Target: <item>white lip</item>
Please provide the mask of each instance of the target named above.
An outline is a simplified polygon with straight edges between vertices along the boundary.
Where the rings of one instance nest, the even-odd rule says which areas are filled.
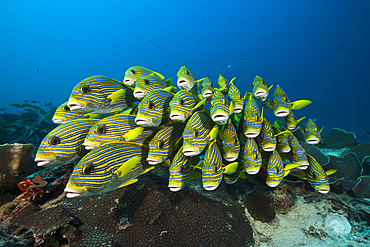
[[[52,121],[56,124],[61,124],[66,122],[68,122],[60,118],[55,117],[51,119],[53,120]]]
[[[208,98],[213,96],[213,93],[210,91],[205,91],[207,92],[203,93],[203,98]]]
[[[125,84],[129,86],[133,86],[134,82],[130,79],[124,79],[123,83],[124,81],[124,85]]]
[[[214,190],[219,186],[203,186],[204,189],[208,191],[210,191]]]
[[[287,149],[280,150],[284,153],[287,153],[291,151],[291,149],[289,148],[285,148]]]
[[[267,152],[270,152],[275,150],[275,147],[273,146],[266,146],[268,147],[264,147],[263,150]]]
[[[298,167],[297,168],[301,170],[306,170],[308,167],[308,165],[304,164]]]
[[[254,138],[258,136],[259,134],[259,132],[249,132],[245,133],[245,136],[248,138]]]
[[[173,186],[170,187],[169,185],[170,191],[175,192],[177,192],[181,190],[181,187],[177,187]]]
[[[177,114],[171,114],[170,117],[171,120],[178,120],[182,119],[182,116],[181,115],[176,113]]]
[[[259,90],[255,92],[254,96],[257,97],[262,97],[266,95],[266,91],[264,90]]]
[[[148,158],[147,159],[148,164],[153,165],[155,165],[160,163],[160,161],[155,160]]]
[[[135,123],[138,125],[145,125],[149,124],[149,121],[148,120],[144,118],[136,117],[135,119]]]
[[[329,192],[329,190],[319,190],[319,192],[325,194]]]
[[[197,155],[197,152],[193,150],[189,150],[183,149],[183,154],[186,156],[193,156]]]
[[[177,81],[177,85],[179,86],[183,86],[188,84],[188,81],[184,79],[180,79]]]
[[[145,93],[141,90],[135,90],[133,94],[135,98],[137,98],[139,100],[143,99],[145,97]]]
[[[99,146],[96,145],[93,145],[85,143],[83,143],[84,146],[86,150],[91,150]]]
[[[34,161],[37,162],[37,166],[43,166],[48,164],[52,161],[45,159],[39,158],[35,158]]]
[[[248,170],[247,173],[251,175],[257,174],[259,171],[260,170]]]
[[[241,113],[243,109],[244,108],[234,108],[234,113],[237,114]]]
[[[289,125],[288,130],[294,130],[295,128],[295,126],[290,126]]]
[[[306,143],[313,145],[320,143],[319,142],[319,140],[317,139],[310,139],[306,140]]]
[[[239,157],[235,156],[229,156],[224,158],[226,159],[225,160],[229,162],[231,162],[237,159]]]
[[[284,110],[280,110],[276,112],[275,115],[277,117],[287,117],[285,116],[289,115],[289,111]]]
[[[280,184],[274,184],[268,183],[266,184],[270,187],[276,187]]]
[[[83,106],[79,103],[71,101],[68,101],[68,102],[67,106],[69,107],[71,111],[76,110],[83,108]]]

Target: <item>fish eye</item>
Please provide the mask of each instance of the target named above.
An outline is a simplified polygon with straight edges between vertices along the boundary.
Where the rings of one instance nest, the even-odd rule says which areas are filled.
[[[63,110],[67,112],[71,111],[70,110],[70,109],[67,105],[63,107]]]
[[[90,92],[91,90],[89,86],[84,86],[82,87],[81,88],[81,92],[86,93]]]
[[[60,138],[58,137],[53,137],[51,138],[49,143],[52,145],[55,145],[60,144]]]
[[[149,85],[150,83],[150,81],[148,79],[144,79],[144,83],[145,85]]]
[[[102,134],[106,133],[106,126],[104,125],[100,125],[102,126],[98,126],[96,130],[98,134]]]
[[[194,136],[197,137],[199,136],[199,132],[197,130],[195,133],[194,131]]]
[[[155,107],[155,106],[153,102],[149,102],[148,107],[150,109],[154,109]]]
[[[263,79],[262,82],[265,86],[266,85]]]
[[[164,142],[162,141],[160,141],[158,145],[159,148],[162,149],[164,148]]]
[[[180,170],[180,173],[183,174],[184,172],[184,166],[182,166]]]
[[[187,69],[185,72],[188,76],[190,73]]]
[[[184,105],[184,100],[182,98],[179,102],[180,105]]]
[[[130,71],[131,74],[135,74],[136,72],[133,70]]]
[[[235,145],[239,144],[238,143],[238,140],[236,138],[234,144]]]
[[[91,174],[94,170],[94,168],[92,164],[89,165],[84,167],[83,170],[83,172],[86,176],[87,175]]]

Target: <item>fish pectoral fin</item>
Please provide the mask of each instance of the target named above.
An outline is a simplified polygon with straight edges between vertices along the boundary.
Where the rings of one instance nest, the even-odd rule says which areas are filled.
[[[244,171],[241,171],[239,177],[243,179],[246,179],[247,177],[247,176]]]
[[[303,180],[307,180],[307,177],[305,172],[301,170],[300,169],[298,176],[299,178]]]
[[[292,105],[291,109],[294,110],[299,110],[308,105],[312,103],[310,100],[300,100],[296,101],[292,102],[291,101]]]
[[[327,176],[334,174],[337,170],[338,169],[331,169],[325,172]]]
[[[119,186],[118,188],[122,188],[129,185],[134,183],[138,181],[138,179],[132,179],[128,181],[127,181]]]
[[[166,84],[168,87],[172,86],[172,78],[169,78],[165,80]]]
[[[205,104],[206,99],[203,99],[199,102],[191,109],[193,112],[200,107]]]
[[[253,96],[253,94],[249,92],[246,92],[243,98],[244,102],[247,98],[248,96],[248,98]]]
[[[304,131],[301,127],[300,130],[303,135],[304,133]]]
[[[237,170],[238,166],[238,162],[235,162],[231,163],[225,166],[224,169],[224,173],[230,175],[234,174]]]
[[[234,102],[232,101],[231,100],[229,107],[229,113],[232,114],[233,114],[235,106]]]
[[[136,156],[131,158],[124,163],[115,171],[114,172],[115,175],[119,177],[119,178],[124,176],[128,174],[135,166],[136,165],[140,162],[141,158],[140,156]]]
[[[170,167],[171,163],[170,159],[168,159],[160,163],[163,167]]]
[[[284,170],[284,177],[286,177],[290,172],[290,170]]]
[[[307,117],[303,117],[301,118],[295,122],[297,122],[297,124],[306,118]]]
[[[298,167],[302,164],[296,163],[288,163],[290,164],[286,164],[284,168],[286,170],[290,170]]]
[[[111,100],[111,104],[114,103],[119,100],[119,99],[125,92],[125,90],[124,89],[120,89],[118,90],[115,92],[114,92],[108,96],[108,100],[109,99]]]
[[[219,130],[219,126],[217,125],[215,125],[212,129],[209,134],[209,141],[212,141],[216,139],[218,135]]]
[[[126,140],[124,141],[130,141],[137,138],[143,131],[145,129],[141,126],[140,126],[138,127],[137,127],[128,131],[128,132],[121,136]]]
[[[267,108],[272,110],[273,108],[273,106],[265,104],[262,104],[263,107]],[[263,109],[263,108],[262,107],[262,109]]]
[[[175,89],[177,89],[173,86],[169,86],[163,89],[164,90],[168,92],[171,92],[173,89],[176,93]]]
[[[150,166],[144,170],[141,174],[141,175],[146,173],[154,169],[156,167],[154,166]]]

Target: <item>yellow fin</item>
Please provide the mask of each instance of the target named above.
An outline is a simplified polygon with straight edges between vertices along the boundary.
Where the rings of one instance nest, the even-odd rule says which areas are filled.
[[[170,167],[171,163],[170,159],[168,159],[160,163],[163,167]]]
[[[163,81],[165,77],[161,74],[157,72],[153,72],[152,74],[154,74],[161,78]]]
[[[305,180],[307,180],[306,173],[302,170],[300,170],[298,175],[300,179]]]
[[[128,131],[128,132],[121,136],[126,140],[124,141],[130,141],[137,138],[143,131],[144,129],[144,127],[140,126],[138,127],[137,127]]]
[[[334,174],[337,170],[338,169],[331,169],[325,172],[327,176]]]
[[[298,167],[302,164],[296,163],[290,163],[286,164],[284,168],[286,170],[290,170]]]
[[[320,133],[321,133],[324,127],[322,127],[319,132]]]
[[[169,86],[163,89],[164,90],[170,92],[172,92],[170,91],[177,89],[173,86]]]
[[[285,135],[291,133],[291,131],[288,130],[282,131],[279,133],[274,135],[277,136],[278,136],[282,134]]]
[[[235,106],[234,107],[234,103],[235,102],[231,101],[229,107],[229,113],[232,114],[233,114]]]
[[[201,169],[202,164],[203,166],[203,161],[201,161],[201,162],[197,164],[197,165],[192,168],[194,169]]]
[[[273,86],[272,84],[268,89],[270,91]]]
[[[195,105],[191,110],[194,111],[200,107],[205,104],[206,99],[203,99]]]
[[[144,174],[154,169],[156,167],[154,166],[150,166],[145,169],[144,170],[141,174]]]
[[[114,103],[119,100],[119,99],[125,92],[125,90],[124,89],[120,89],[118,90],[115,92],[114,92],[107,97],[110,99],[111,99],[111,104]]]
[[[224,169],[224,173],[229,175],[234,174],[237,170],[238,166],[238,162],[235,162],[231,163],[225,166]]]
[[[84,115],[86,115],[90,118],[93,119],[97,118],[103,115],[100,114],[88,113],[86,114]]]
[[[231,79],[229,83],[231,83],[229,84],[233,83],[233,81],[237,78],[235,77]]]
[[[117,188],[121,188],[129,185],[134,183],[138,181],[138,179],[134,179],[127,181],[123,184],[122,184]]]
[[[244,173],[246,172],[241,171],[239,177],[243,179],[246,179],[247,177],[248,176]]]
[[[296,121],[297,122],[297,124],[302,121],[302,120],[306,118],[307,117],[303,117]]]
[[[284,177],[286,177],[290,172],[290,170],[285,170],[284,173]]]
[[[248,97],[249,97],[253,95],[252,93],[248,92],[246,92],[243,98],[244,102],[247,98]]]
[[[299,110],[308,105],[312,103],[310,100],[300,100],[292,102],[292,106],[291,109],[294,110]]]
[[[222,127],[221,130],[220,128],[218,134],[222,142],[223,140],[224,142],[223,136],[224,138],[224,132]]]
[[[216,124],[212,129],[209,134],[209,138],[211,138],[208,140],[212,141],[216,139],[218,135],[219,128],[220,127]]]
[[[134,156],[121,165],[115,172],[114,170],[114,174],[121,178],[122,177],[128,174],[135,166],[136,165],[140,162],[141,158],[140,156]]]

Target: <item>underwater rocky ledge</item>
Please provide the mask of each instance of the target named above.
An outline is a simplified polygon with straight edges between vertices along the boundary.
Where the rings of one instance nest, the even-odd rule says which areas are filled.
[[[192,180],[187,187],[178,192],[171,192],[168,188],[167,172],[163,169],[159,168],[139,177],[138,182],[126,187],[94,196],[70,199],[65,197],[64,189],[73,165],[46,168],[42,169],[37,167],[32,158],[34,148],[33,144],[5,144],[0,146],[0,187],[2,192],[0,218],[0,245],[5,246],[293,246],[310,245],[333,246],[368,246],[370,233],[370,144],[358,144],[354,133],[335,128],[328,132],[321,143],[315,146],[306,145],[306,151],[315,157],[326,169],[337,169],[337,172],[329,177],[331,192],[327,194],[318,193],[305,181],[298,178],[298,174],[292,171],[277,188],[266,187],[264,174],[248,175],[247,179],[240,179],[234,184],[222,183],[216,191],[204,191],[200,179]],[[297,138],[303,141],[303,136],[297,131]]]

